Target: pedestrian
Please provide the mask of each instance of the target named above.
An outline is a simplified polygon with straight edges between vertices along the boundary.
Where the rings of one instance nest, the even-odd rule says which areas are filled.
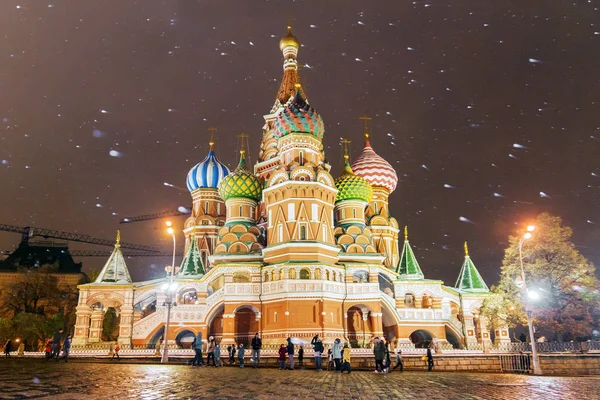
[[[63,344],[63,358],[65,362],[68,362],[68,358],[70,350],[71,344],[71,335],[67,335],[67,336]]]
[[[288,337],[287,342],[288,343],[286,348],[289,361],[289,366],[290,370],[294,370],[294,345],[291,340],[292,339]]]
[[[302,345],[300,345],[300,347],[298,351],[298,359],[301,371],[302,370],[304,370],[303,360],[304,356],[304,350]]]
[[[343,346],[340,339],[336,338],[333,345],[332,354],[335,365],[336,372],[341,372],[341,362],[342,354],[341,354]]]
[[[385,348],[385,365],[384,372],[387,373],[390,371],[391,361],[389,349],[389,342],[387,341],[384,342]]]
[[[121,348],[120,347],[119,343],[116,343],[112,357],[112,359],[114,359],[116,355],[117,360],[120,360],[119,352]]]
[[[210,361],[212,358],[213,363],[213,367],[216,366],[215,363],[214,353],[215,345],[215,340],[213,336],[210,336],[209,339],[207,347],[207,360],[206,362],[207,366],[210,366]]]
[[[59,357],[60,351],[60,345],[62,338],[63,329],[59,329],[54,333],[52,341],[52,347],[53,352],[52,354],[52,358],[55,358],[57,362]]]
[[[238,359],[240,364],[240,368],[244,368],[244,360],[245,352],[243,344],[240,343],[238,347]]]
[[[343,371],[347,370],[349,375],[351,372],[351,360],[350,349],[347,344],[344,344],[343,351],[343,362],[341,368],[340,373],[343,373]]]
[[[376,337],[374,341],[374,346],[373,350],[375,358],[375,369],[374,373],[382,373],[384,369],[383,365],[383,361],[385,357],[385,346],[383,342],[381,341],[379,337]]]
[[[433,356],[432,354],[432,350],[433,344],[429,346],[428,346],[426,355],[428,367],[428,371],[432,371],[434,364]]]
[[[393,368],[394,370],[398,368],[398,367],[400,368],[400,372],[403,372],[403,363],[401,357],[401,350],[398,348],[396,348],[395,351],[396,360],[396,364]]]
[[[192,344],[192,348],[194,349],[195,355],[192,363],[192,367],[200,366],[204,366],[204,362],[202,354],[203,343],[202,336],[202,332],[199,332],[194,339],[194,340]]]
[[[252,350],[252,354],[253,368],[259,368],[260,364],[260,352],[262,345],[262,341],[260,338],[258,333],[257,332],[251,342]]]
[[[12,350],[12,340],[10,339],[8,339],[5,345],[4,349],[4,353],[6,358],[10,358],[10,353]]]
[[[235,364],[235,355],[237,348],[236,350],[236,345],[234,342],[229,348],[229,364]]]
[[[317,334],[311,341],[311,343],[313,346],[314,355],[315,363],[315,367],[317,371],[322,371],[322,354],[324,350],[324,347],[321,340]]]
[[[214,354],[216,365],[214,366],[218,367],[222,366],[221,355],[220,344],[217,344],[215,345]]]
[[[45,356],[46,360],[47,360],[51,359],[52,355],[52,342],[53,341],[49,340],[46,345],[45,348]]]
[[[279,350],[278,349],[279,359],[279,370],[281,370],[285,369],[285,363],[287,351],[285,345],[286,344],[281,344]]]
[[[328,348],[327,357],[327,362],[328,362],[327,366],[327,370],[329,371],[334,369],[334,364],[331,347]]]

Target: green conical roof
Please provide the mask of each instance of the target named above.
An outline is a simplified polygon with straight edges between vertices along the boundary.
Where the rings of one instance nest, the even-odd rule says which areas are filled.
[[[246,166],[245,153],[242,150],[239,163],[236,169],[231,173],[221,180],[218,187],[220,196],[225,200],[232,198],[249,198],[257,201],[260,200],[262,192],[262,184],[259,178],[250,172]]]
[[[465,259],[455,286],[459,290],[470,293],[485,293],[489,292],[489,289],[469,256],[467,243],[465,242],[464,246],[465,250]]]
[[[195,237],[193,237],[181,265],[178,275],[180,277],[194,276],[205,275],[205,270],[202,261],[201,255],[198,246],[197,241]]]
[[[408,239],[408,233],[406,226],[404,231],[405,237],[404,244],[399,262],[397,267],[397,271],[401,276],[402,279],[424,279],[424,275],[421,269],[410,245]]]
[[[365,179],[354,174],[349,163],[346,161],[343,174],[335,181],[335,185],[338,190],[335,202],[347,200],[361,200],[367,202],[371,201],[373,194],[373,190],[370,184]]]

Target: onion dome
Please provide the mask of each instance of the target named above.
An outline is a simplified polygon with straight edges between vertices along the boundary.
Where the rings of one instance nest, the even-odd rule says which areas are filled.
[[[354,174],[350,165],[348,162],[346,162],[343,174],[335,181],[335,185],[338,190],[335,203],[346,200],[359,200],[367,202],[371,201],[373,194],[373,190],[368,181],[361,177]]]
[[[390,191],[390,193],[394,191],[398,182],[398,177],[396,172],[392,166],[387,161],[377,154],[375,152],[371,146],[367,134],[366,136],[365,147],[357,159],[352,163],[352,168],[356,175],[362,177],[368,181],[372,187],[382,187]]]
[[[187,176],[187,186],[190,192],[203,188],[217,188],[221,180],[230,173],[230,170],[222,163],[218,160],[213,150],[213,144],[211,141],[210,146],[210,151],[204,160],[193,167],[189,172]]]
[[[277,115],[275,121],[275,137],[279,138],[294,132],[303,133],[310,133],[321,140],[325,131],[323,119],[308,103],[302,95],[300,84],[296,86],[296,94],[284,107]]]
[[[258,201],[260,200],[262,192],[262,184],[259,178],[250,172],[246,166],[245,153],[242,149],[239,163],[236,169],[222,180],[219,185],[219,194],[224,201],[225,201],[231,198],[246,198]]]
[[[282,50],[286,47],[291,46],[297,48],[299,48],[300,44],[298,38],[293,35],[291,31],[291,26],[288,26],[288,33],[280,39],[280,50]]]

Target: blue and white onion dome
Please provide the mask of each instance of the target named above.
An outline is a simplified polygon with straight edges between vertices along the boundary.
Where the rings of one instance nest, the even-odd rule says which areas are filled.
[[[230,173],[230,170],[222,163],[217,158],[212,148],[212,142],[210,151],[204,160],[193,167],[189,172],[186,180],[189,191],[192,192],[198,189],[207,188],[212,188],[217,189],[221,180]]]

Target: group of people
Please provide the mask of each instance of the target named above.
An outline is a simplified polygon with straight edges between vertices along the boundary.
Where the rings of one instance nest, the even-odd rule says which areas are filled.
[[[62,358],[67,363],[71,347],[71,335],[67,335],[63,342],[63,329],[58,329],[54,334],[51,340],[47,341],[44,348],[45,359],[49,360],[53,359],[57,361]],[[6,358],[10,358],[10,353],[14,350],[12,340],[8,339],[4,347],[4,353]],[[24,348],[24,344],[21,342],[19,349],[20,354]],[[62,357],[60,357],[61,351],[62,349]]]
[[[206,348],[206,365],[202,355],[204,344],[202,337],[202,333],[201,332],[196,335],[192,344],[192,349],[194,350],[195,354],[194,358],[191,363],[192,367],[203,366],[209,366],[212,359],[212,367],[220,367],[223,365],[220,344],[216,342],[215,338],[213,336],[209,336]],[[234,344],[227,347],[228,360],[229,364],[235,364],[236,355],[240,368],[244,368],[245,354],[245,348],[243,344],[236,345]],[[251,341],[253,368],[259,368],[260,364],[260,350],[262,346],[262,341],[257,333]]]

